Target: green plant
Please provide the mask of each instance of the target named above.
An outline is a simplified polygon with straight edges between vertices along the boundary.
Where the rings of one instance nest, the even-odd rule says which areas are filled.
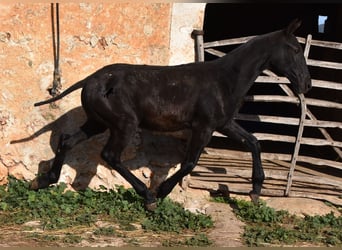
[[[194,214],[189,211],[184,209],[181,205],[174,202],[167,198],[166,197],[163,201],[159,201],[158,204],[157,209],[152,213],[143,221],[142,225],[144,229],[156,231],[161,231],[180,232],[181,230],[188,229],[196,231],[204,228],[208,228],[213,226],[213,222],[209,216],[201,214]]]
[[[62,228],[79,225],[89,225],[93,223],[100,217],[107,217],[113,221],[126,219],[131,221],[135,221],[145,214],[143,207],[142,201],[136,194],[136,198],[133,202],[133,191],[127,190],[125,194],[122,188],[118,188],[118,192],[112,191],[107,192],[88,189],[79,192],[65,191],[66,185],[62,183],[56,186],[36,191],[29,190],[28,183],[20,181],[14,179],[10,179],[7,192],[2,192],[2,196],[0,202],[0,210],[1,208],[0,220],[4,223],[10,223],[21,224],[30,220],[40,220],[46,229],[53,229]],[[7,213],[12,215],[14,211],[15,216],[3,216]]]
[[[112,227],[101,227],[99,228],[94,231],[94,235],[110,236],[112,236],[116,234],[116,232],[114,228]]]
[[[301,242],[307,242],[325,245],[342,246],[342,236],[341,232],[342,224],[342,216],[337,217],[332,213],[322,216],[306,216],[304,219],[290,214],[285,210],[276,211],[272,208],[268,207],[265,202],[261,202],[257,205],[247,201],[231,199],[216,198],[213,200],[220,202],[227,202],[233,206],[235,214],[246,223],[243,237],[247,246],[262,246],[266,244],[281,245],[293,244]]]
[[[63,242],[69,244],[76,244],[81,242],[82,241],[82,237],[78,235],[69,234],[69,233],[65,235],[63,239]]]
[[[284,217],[288,216],[288,212],[283,210],[279,211],[275,211],[274,209],[267,206],[266,203],[261,201],[258,205],[256,205],[250,202],[242,200],[238,200],[240,201],[232,201],[236,206],[237,207],[233,210],[238,216],[240,218],[244,220],[244,221],[255,222],[255,223],[260,222],[267,223],[278,222],[282,221]]]
[[[121,230],[129,231],[133,231],[137,229],[134,225],[130,224],[121,224],[120,227]]]
[[[48,246],[56,243],[61,239],[60,236],[35,232],[31,232],[24,236],[26,239],[38,241],[41,243],[41,246]]]
[[[57,230],[83,226],[88,227],[94,225],[95,222],[100,220],[118,224],[120,230],[133,231],[137,228],[132,224],[141,224],[144,229],[156,232],[181,232],[184,230],[198,231],[200,232],[212,226],[213,223],[210,217],[202,214],[194,214],[186,210],[179,204],[174,202],[167,198],[163,200],[158,200],[158,208],[153,212],[147,212],[144,207],[144,200],[132,189],[126,189],[120,186],[116,187],[116,190],[107,190],[103,188],[96,190],[87,189],[83,191],[76,192],[66,191],[66,185],[62,183],[48,188],[35,191],[29,190],[29,183],[10,178],[7,188],[0,186],[0,226],[11,225],[21,225],[26,222],[31,221],[39,221],[42,230]],[[115,233],[114,228],[99,228],[93,233],[103,235]],[[62,241],[65,243],[77,242],[78,240],[69,235]]]
[[[173,247],[182,246],[201,247],[205,247],[210,246],[214,243],[210,240],[209,240],[205,234],[200,233],[191,237],[187,238],[183,240],[164,240],[162,244],[165,247]]]
[[[131,246],[139,246],[139,240],[137,239],[132,238],[124,241],[129,244]]]
[[[184,245],[191,246],[196,246],[201,247],[208,246],[212,245],[213,242],[207,238],[208,237],[204,234],[199,234],[185,240]]]

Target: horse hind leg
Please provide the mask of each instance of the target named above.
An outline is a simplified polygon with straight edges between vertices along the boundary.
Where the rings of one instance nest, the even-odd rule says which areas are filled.
[[[131,173],[129,169],[122,165],[121,160],[121,154],[124,149],[128,144],[135,133],[137,128],[136,123],[127,121],[124,126],[120,126],[123,128],[112,128],[110,131],[110,137],[108,141],[101,154],[101,157],[115,170],[126,180],[130,183],[137,193],[145,199],[145,205],[146,209],[151,211],[156,208],[156,199],[152,193],[142,181],[138,179],[135,175]]]
[[[191,172],[195,167],[202,152],[204,148],[208,143],[211,139],[213,130],[211,128],[203,126],[197,126],[199,127],[194,127],[192,131],[192,135],[188,147],[185,159],[182,163],[180,169],[170,177],[166,181],[162,182],[158,189],[157,197],[162,199],[166,197],[173,189],[177,184],[177,183],[181,182],[182,178],[191,173]]]
[[[30,189],[36,190],[48,187],[51,184],[57,183],[60,176],[60,174],[66,155],[66,153],[76,145],[85,140],[97,134],[104,132],[106,128],[100,124],[96,123],[92,121],[88,120],[83,126],[81,126],[80,130],[73,135],[63,134],[60,137],[58,145],[56,152],[55,158],[53,161],[52,167],[50,169],[47,173],[40,174],[31,182]]]

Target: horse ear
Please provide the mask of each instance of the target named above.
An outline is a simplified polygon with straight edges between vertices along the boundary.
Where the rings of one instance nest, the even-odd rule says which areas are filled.
[[[285,30],[285,33],[288,35],[293,34],[300,26],[302,22],[300,22],[302,21],[298,19],[294,19],[287,27]]]

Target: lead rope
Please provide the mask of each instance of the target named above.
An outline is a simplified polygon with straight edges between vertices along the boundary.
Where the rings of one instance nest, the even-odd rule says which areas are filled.
[[[59,18],[59,3],[56,3],[56,8],[54,8],[54,3],[51,3],[51,8],[52,28],[53,47],[54,59],[54,67],[53,82],[52,87],[48,90],[51,96],[55,96],[59,94],[59,90],[61,89],[61,77],[59,61],[60,53],[60,39]],[[55,11],[56,13],[56,19],[55,16]],[[55,26],[55,22],[56,24],[56,29]]]

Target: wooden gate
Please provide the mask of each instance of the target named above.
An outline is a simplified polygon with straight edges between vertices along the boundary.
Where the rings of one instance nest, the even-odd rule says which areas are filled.
[[[300,117],[285,117],[280,113],[275,116],[258,114],[256,115],[239,113],[235,119],[237,120],[293,126],[298,130],[296,136],[284,135],[280,133],[253,133],[259,141],[282,142],[294,149],[290,154],[266,152],[262,152],[261,157],[264,164],[266,178],[263,193],[265,195],[308,197],[328,200],[332,203],[342,205],[342,180],[341,176],[342,166],[342,142],[335,139],[328,130],[333,128],[341,133],[342,124],[341,115],[333,120],[319,120],[309,108],[316,107],[333,110],[336,114],[341,114],[342,104],[338,100],[307,98],[302,95],[295,95],[289,87],[289,81],[284,77],[278,76],[269,70],[265,70],[262,75],[256,79],[256,83],[271,84],[276,84],[283,90],[283,95],[260,95],[246,96],[245,102],[267,102],[270,106],[273,103],[300,104]],[[210,148],[206,148],[207,154],[202,154],[198,166],[193,173],[189,185],[193,187],[203,188],[209,184],[222,185],[222,178],[226,178],[230,192],[243,193],[248,193],[251,187],[244,184],[250,184],[251,168],[251,154],[243,151]],[[203,31],[195,30],[192,34],[195,41],[196,55],[196,61],[204,61],[204,54],[208,53],[215,56],[220,57],[226,54],[218,49],[224,46],[230,46],[244,43],[255,36],[244,37],[203,43]],[[342,63],[309,59],[310,50],[315,46],[338,50],[342,49],[342,43],[313,40],[311,34],[305,38],[297,37],[298,41],[305,45],[304,55],[309,66],[338,70],[342,70]],[[315,147],[315,151],[323,146],[332,148],[335,155],[332,159],[328,159],[300,154],[300,146]],[[330,89],[337,91],[342,91],[342,83],[316,79],[312,79],[313,88]],[[305,128],[318,129],[321,138],[303,137]],[[338,175],[321,173],[323,168],[332,168]],[[222,166],[220,171],[216,167],[216,172],[209,169],[210,162],[215,166]],[[306,165],[310,164],[314,169],[301,166],[299,164]],[[235,178],[228,180],[227,173],[232,173],[231,177]],[[236,178],[241,178],[245,183],[239,182]],[[215,131],[214,136],[223,136]],[[250,168],[243,169],[244,164]]]

